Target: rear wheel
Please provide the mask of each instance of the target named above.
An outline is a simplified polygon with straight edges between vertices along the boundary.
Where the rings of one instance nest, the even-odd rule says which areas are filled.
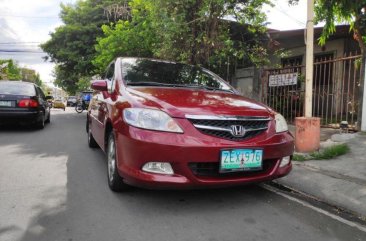
[[[43,114],[41,120],[37,121],[36,124],[36,128],[39,129],[43,129],[45,125],[45,117]]]
[[[118,174],[117,167],[116,154],[116,150],[115,137],[114,136],[113,131],[109,134],[107,151],[108,169],[108,183],[111,190],[115,192],[125,191],[128,187],[128,185],[124,183],[122,177]]]
[[[45,123],[50,123],[51,113],[49,112],[47,119],[46,118]]]

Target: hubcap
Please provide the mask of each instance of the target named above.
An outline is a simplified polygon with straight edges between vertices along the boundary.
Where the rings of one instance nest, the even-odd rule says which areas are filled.
[[[108,150],[108,172],[109,180],[112,182],[114,178],[115,168],[115,148],[114,141],[112,139],[109,141]]]

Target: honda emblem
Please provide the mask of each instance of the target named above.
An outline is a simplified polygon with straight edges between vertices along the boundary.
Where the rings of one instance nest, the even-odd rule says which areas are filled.
[[[246,132],[245,128],[241,125],[232,125],[231,128],[231,134],[235,137],[242,137],[244,136]]]

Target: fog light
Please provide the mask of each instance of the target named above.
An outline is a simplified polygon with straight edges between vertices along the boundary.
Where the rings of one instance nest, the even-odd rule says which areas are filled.
[[[290,162],[290,156],[285,156],[287,157],[283,157],[281,160],[280,167],[283,167],[289,164]]]
[[[148,162],[143,166],[142,170],[146,172],[162,174],[170,174],[170,175],[174,174],[174,172],[170,164],[171,163],[163,162]]]

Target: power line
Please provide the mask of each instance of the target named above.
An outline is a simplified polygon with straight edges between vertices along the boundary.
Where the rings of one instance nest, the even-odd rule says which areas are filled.
[[[0,49],[0,52],[7,53],[41,53],[46,54],[42,51],[32,50],[20,50],[14,49],[10,50],[10,49],[8,50],[4,49]]]
[[[304,25],[305,25],[305,23],[288,14],[285,10],[278,6],[275,6],[274,9],[278,11],[279,12],[280,12],[285,15],[299,24]]]
[[[46,19],[52,18],[57,19],[60,17],[56,16],[29,16],[13,15],[0,15],[1,18],[9,17],[12,18],[28,18],[43,19],[48,18]]]
[[[21,45],[25,44],[23,45],[28,44],[41,44],[41,42],[0,42],[0,45],[15,45],[19,44]]]

